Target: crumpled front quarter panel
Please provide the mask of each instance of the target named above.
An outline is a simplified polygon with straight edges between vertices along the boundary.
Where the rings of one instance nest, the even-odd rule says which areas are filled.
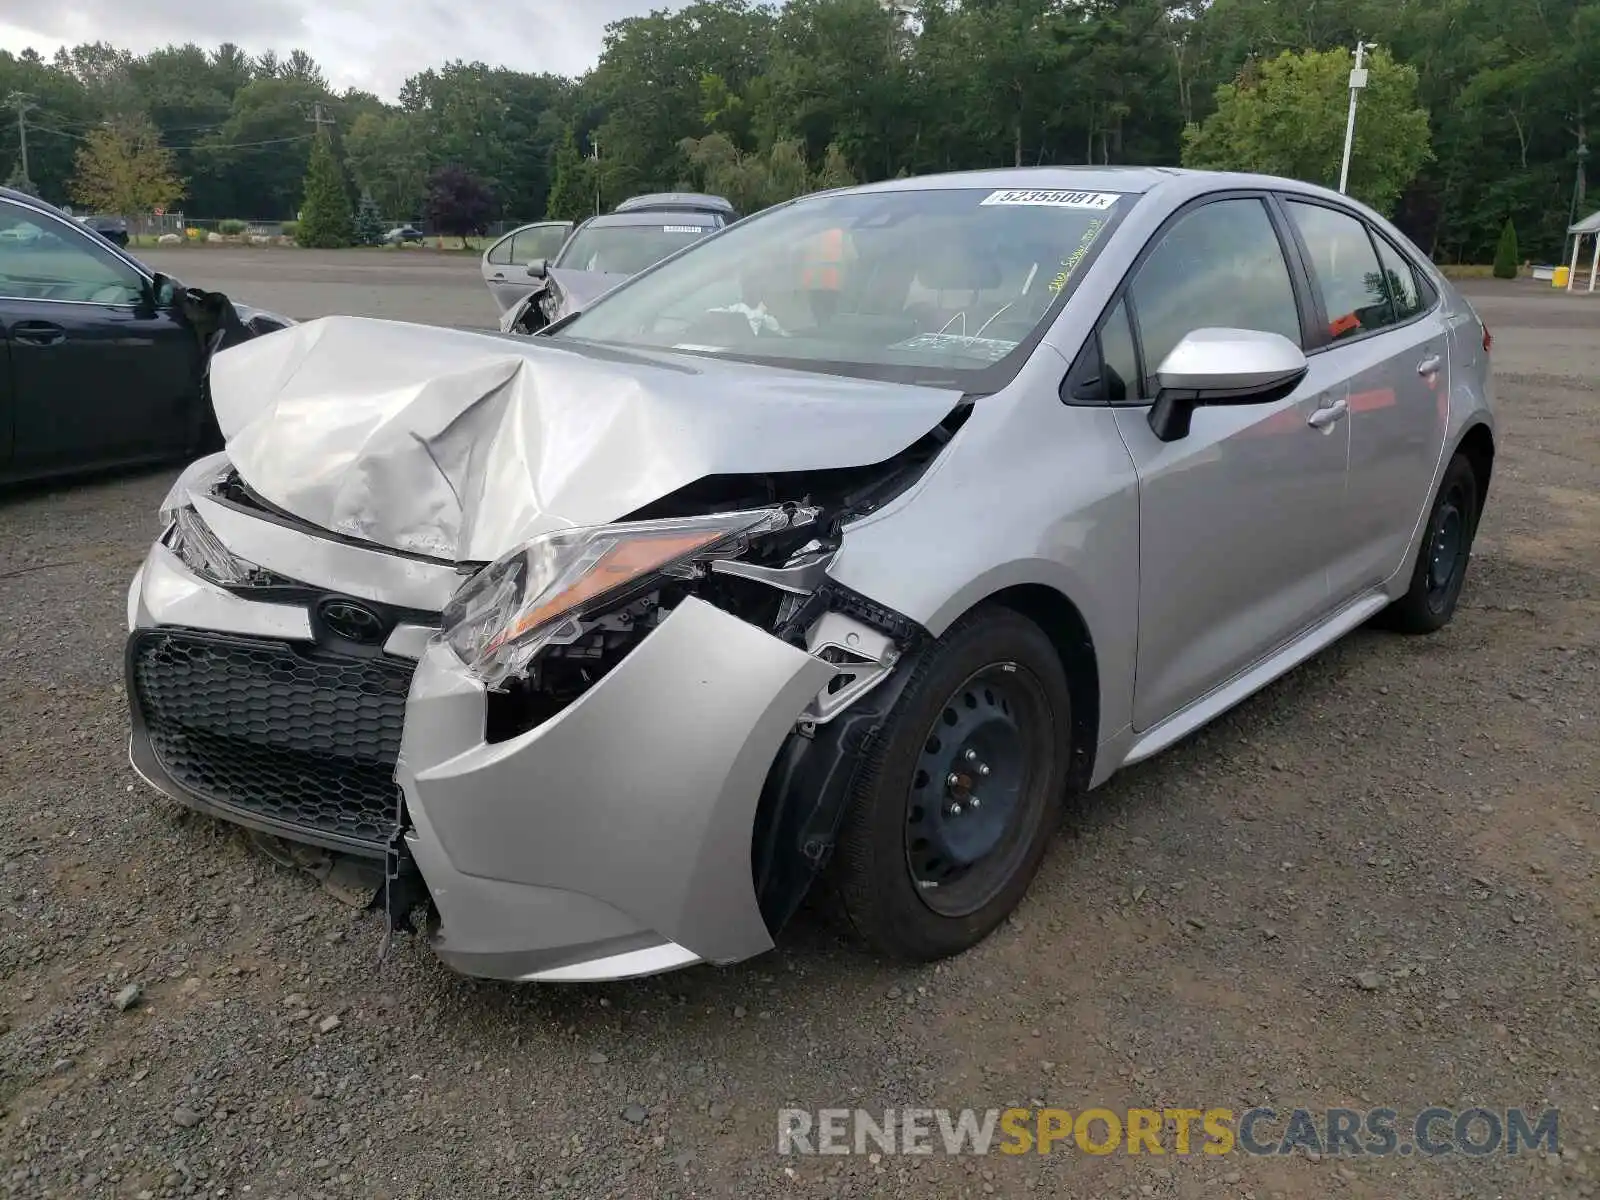
[[[751,832],[761,786],[784,736],[833,671],[829,664],[693,597],[682,602],[640,645],[588,692],[545,724],[507,742],[450,747],[435,732],[449,727],[413,695],[400,757],[400,774],[413,803],[420,804],[455,869],[470,875],[580,893],[600,900],[704,959],[727,963],[769,950],[773,942],[758,908],[751,873]],[[447,647],[435,642],[418,672],[452,671]],[[455,700],[439,688],[441,703]]]
[[[1043,585],[1065,596],[1080,612],[1093,640],[1101,689],[1100,732],[1102,741],[1129,724],[1137,633],[1139,524],[1137,475],[1110,408],[1063,405],[1056,392],[1067,365],[1053,349],[1043,345],[1005,391],[976,401],[972,415],[939,460],[918,485],[879,512],[849,527],[829,575],[920,623],[938,636],[965,612],[997,592],[1021,585]]]

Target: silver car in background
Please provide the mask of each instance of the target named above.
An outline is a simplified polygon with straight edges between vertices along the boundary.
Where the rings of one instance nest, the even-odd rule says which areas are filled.
[[[573,221],[542,221],[518,227],[495,242],[485,251],[480,261],[480,272],[499,310],[503,313],[514,307],[539,286],[538,280],[529,277],[526,269],[530,262],[548,260],[556,255],[574,227]]]
[[[533,260],[524,271],[530,294],[502,314],[501,332],[534,333],[579,310],[628,278],[723,227],[727,219],[719,209],[666,207],[655,197],[642,197],[618,207],[617,211],[588,219],[577,227],[552,261]]]
[[[179,801],[261,830],[385,862],[390,921],[427,901],[436,951],[457,970],[513,980],[611,979],[762,954],[823,872],[862,938],[887,955],[926,961],[974,946],[1018,904],[1045,853],[1061,800],[1167,747],[1371,618],[1410,634],[1439,630],[1456,610],[1495,455],[1487,331],[1468,304],[1397,229],[1348,197],[1285,179],[1148,169],[1042,168],[898,180],[803,198],[742,221],[625,283],[548,335],[518,338],[340,317],[314,321],[217,355],[211,383],[227,451],[192,465],[163,504],[162,532],[128,593],[131,758],[140,774]]]

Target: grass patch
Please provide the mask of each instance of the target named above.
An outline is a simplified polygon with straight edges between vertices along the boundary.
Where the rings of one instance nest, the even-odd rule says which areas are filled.
[[[1441,273],[1451,279],[1483,279],[1492,278],[1494,269],[1492,264],[1436,264]],[[1519,277],[1522,271],[1519,267]]]

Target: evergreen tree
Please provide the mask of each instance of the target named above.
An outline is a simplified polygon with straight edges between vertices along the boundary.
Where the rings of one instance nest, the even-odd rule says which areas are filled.
[[[314,143],[305,180],[304,201],[296,239],[300,246],[312,248],[341,248],[351,245],[354,231],[348,195],[329,139],[318,137]]]
[[[574,132],[570,126],[554,157],[553,177],[547,204],[546,218],[556,220],[582,220],[593,213],[594,199],[590,164],[580,156]]]
[[[1515,279],[1518,273],[1518,243],[1512,221],[1509,217],[1502,228],[1494,260],[1493,273],[1495,277],[1505,279]]]
[[[381,246],[386,231],[378,205],[369,192],[363,191],[355,219],[355,235],[357,243],[364,246]]]

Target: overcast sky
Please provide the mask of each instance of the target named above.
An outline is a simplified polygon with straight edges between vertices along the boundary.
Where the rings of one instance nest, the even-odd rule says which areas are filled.
[[[407,76],[451,59],[479,60],[520,70],[576,75],[597,61],[607,23],[654,9],[681,7],[684,0],[409,0],[397,3],[372,0],[94,0],[49,0],[39,3],[0,6],[13,12],[0,17],[0,48],[18,52],[30,46],[49,59],[60,46],[102,40],[139,53],[171,42],[195,42],[208,48],[229,40],[253,55],[272,48],[283,58],[294,48],[306,49],[319,63],[335,89],[358,87],[393,101]]]

